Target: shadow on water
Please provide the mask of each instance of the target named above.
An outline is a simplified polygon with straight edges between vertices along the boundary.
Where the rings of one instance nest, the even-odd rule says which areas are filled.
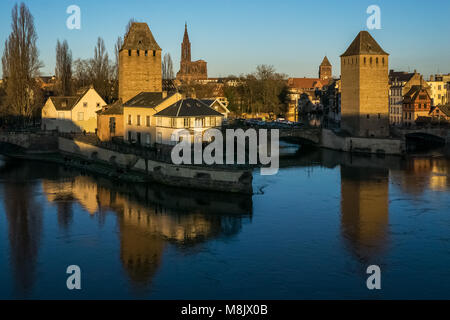
[[[62,232],[68,234],[73,222],[73,203],[79,203],[87,213],[97,218],[102,225],[108,214],[114,214],[118,224],[120,247],[120,261],[134,291],[144,293],[150,287],[151,281],[159,267],[165,248],[170,245],[187,253],[194,252],[199,245],[216,238],[233,237],[241,231],[243,220],[251,221],[252,212],[252,195],[229,194],[181,189],[152,184],[130,184],[85,174],[80,171],[53,164],[6,160],[5,165],[0,168],[0,179],[4,185],[4,197],[12,259],[12,267],[14,271],[14,280],[21,295],[26,296],[28,290],[32,288],[36,275],[34,271],[38,255],[42,230],[42,213],[35,194],[41,182],[44,194],[49,202],[55,204],[57,211],[57,224]]]

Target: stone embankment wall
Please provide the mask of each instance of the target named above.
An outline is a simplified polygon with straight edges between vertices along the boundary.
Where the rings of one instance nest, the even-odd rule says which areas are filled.
[[[381,153],[395,155],[402,155],[405,151],[404,141],[399,139],[377,138],[367,138],[351,137],[337,136],[332,130],[324,129],[322,131],[321,147],[342,151],[349,152],[374,153]]]
[[[59,149],[63,154],[67,154],[89,160],[104,163],[112,166],[112,168],[118,168],[140,173],[147,176],[150,179],[168,185],[201,189],[222,191],[244,193],[252,193],[252,177],[251,172],[244,170],[235,170],[215,169],[203,166],[180,166],[162,162],[141,158],[132,154],[125,154],[110,150],[105,149],[79,141],[63,138],[58,138]]]

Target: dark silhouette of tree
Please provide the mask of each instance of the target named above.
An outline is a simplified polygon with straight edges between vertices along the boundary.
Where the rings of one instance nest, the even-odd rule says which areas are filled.
[[[57,90],[59,95],[69,96],[72,92],[71,88],[72,76],[72,54],[69,48],[67,41],[65,39],[62,44],[58,39],[57,41],[56,50],[56,62],[55,73],[58,83],[58,88]]]
[[[7,104],[9,108],[8,113],[15,115],[24,116],[28,117],[32,116],[35,110],[41,101],[38,101],[38,86],[35,78],[39,75],[39,70],[44,65],[40,62],[38,50],[36,44],[37,36],[34,24],[34,20],[29,10],[24,3],[21,3],[19,8],[17,4],[13,7],[12,14],[11,32],[5,43],[4,53],[2,57],[3,77],[6,81]]]

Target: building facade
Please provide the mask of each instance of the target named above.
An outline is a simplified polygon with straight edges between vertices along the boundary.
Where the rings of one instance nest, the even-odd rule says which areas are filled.
[[[78,96],[58,96],[48,98],[41,112],[42,122],[42,130],[55,130],[59,132],[74,133],[86,132],[91,133],[96,132],[97,126],[97,113],[106,103],[92,86],[85,90]]]
[[[415,125],[419,117],[426,118],[430,116],[431,106],[432,100],[427,88],[419,85],[414,85],[405,96],[403,102],[403,122],[405,126],[410,127]]]
[[[393,70],[390,70],[389,75],[389,112],[390,124],[394,126],[399,126],[403,125],[403,111],[402,109],[404,96],[409,92],[412,87],[416,85],[423,86],[424,88],[428,88],[428,84],[423,78],[423,76],[415,71],[413,73],[401,72],[397,72]]]
[[[389,136],[389,108],[388,85],[388,55],[379,45],[367,31],[361,31],[341,57],[341,129],[354,136],[365,137],[385,137]]]
[[[155,40],[147,24],[134,22],[131,26],[125,37],[123,45],[119,52],[119,99],[125,102],[142,92],[162,92],[162,77],[161,54],[161,49]]]
[[[182,44],[181,45],[181,52],[180,69],[176,77],[178,81],[185,82],[189,82],[199,80],[204,80],[208,79],[207,72],[207,62],[203,60],[191,61],[191,42],[190,44],[187,28],[187,24],[185,24],[185,30]]]
[[[221,126],[223,117],[223,114],[211,108],[200,100],[199,99],[187,98],[178,101],[170,106],[155,114],[156,122],[156,143],[168,145],[174,144],[181,139],[177,134],[178,131],[183,129],[189,131],[193,140],[196,135],[203,135],[204,131],[208,129]]]
[[[97,134],[98,138],[102,141],[110,141],[114,137],[123,137],[124,133],[123,109],[123,105],[120,99],[110,105],[104,106],[101,110],[97,111]]]
[[[156,120],[154,117],[155,114],[182,99],[181,94],[177,93],[167,95],[162,92],[143,92],[123,104],[124,129],[124,139],[126,142],[145,146],[151,146],[155,144],[156,140]]]

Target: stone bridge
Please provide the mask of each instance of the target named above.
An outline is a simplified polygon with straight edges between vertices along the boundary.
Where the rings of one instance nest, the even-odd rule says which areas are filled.
[[[450,143],[450,128],[400,128],[392,127],[391,130],[393,134],[397,136],[402,138],[411,137],[418,137],[422,136],[425,138],[431,138],[434,136],[445,140],[447,144]]]
[[[300,143],[300,144],[319,145],[321,142],[321,128],[302,127],[298,128],[285,128],[279,129],[280,138],[289,142]]]

